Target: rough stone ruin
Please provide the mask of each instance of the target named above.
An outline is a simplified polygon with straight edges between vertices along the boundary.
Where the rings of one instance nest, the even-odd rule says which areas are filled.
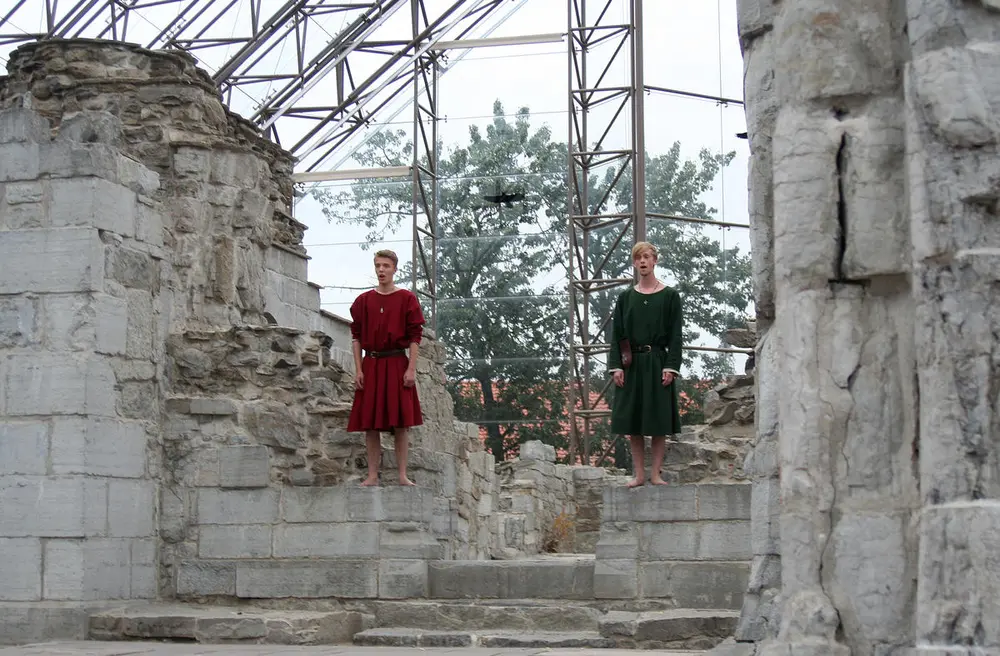
[[[303,226],[291,216],[293,160],[223,105],[209,77],[184,53],[150,51],[120,42],[44,41],[17,49],[0,84],[0,531],[0,643],[75,638],[422,645],[711,647],[734,634],[747,585],[751,554],[750,489],[741,464],[752,440],[752,378],[742,377],[714,391],[720,413],[711,426],[690,428],[670,449],[666,488],[625,491],[625,477],[603,468],[557,464],[553,447],[527,442],[513,462],[498,463],[483,449],[477,426],[456,422],[443,381],[444,348],[430,336],[422,346],[417,378],[426,423],[412,434],[411,470],[418,489],[393,486],[391,439],[386,442],[384,488],[359,488],[366,464],[362,436],[345,433],[353,373],[347,322],[319,309],[319,289],[308,281]]]
[[[756,642],[761,656],[831,654],[1000,654],[1000,481],[998,391],[1000,200],[1000,4],[993,0],[822,1],[814,0],[740,0],[739,31],[745,58],[745,101],[751,150],[750,195],[757,312],[757,438],[744,472],[753,480],[753,566],[737,639]]]

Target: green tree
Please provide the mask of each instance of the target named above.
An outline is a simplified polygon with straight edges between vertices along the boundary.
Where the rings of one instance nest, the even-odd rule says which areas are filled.
[[[449,350],[448,376],[458,418],[486,426],[488,447],[499,459],[509,454],[521,442],[534,438],[564,449],[567,441],[566,407],[568,322],[566,287],[566,145],[553,140],[548,126],[533,127],[528,109],[523,108],[509,121],[499,100],[493,107],[494,118],[484,129],[472,125],[467,143],[440,149],[438,216],[438,334]],[[745,257],[730,249],[732,285],[720,284],[719,245],[689,224],[658,222],[649,229],[650,239],[662,249],[661,265],[676,274],[691,325],[685,338],[696,339],[702,331],[717,335],[746,305],[749,298],[749,272]],[[713,211],[698,201],[728,159],[703,152],[698,163],[681,161],[679,144],[647,164],[651,208],[666,212],[711,218]],[[315,192],[329,221],[366,226],[373,242],[410,219],[412,191],[409,185],[360,182],[341,192]],[[413,154],[405,131],[385,131],[376,135],[355,157],[362,166],[374,167],[408,165]],[[629,240],[615,250],[608,276],[630,275]],[[483,197],[500,191],[524,193],[524,199],[507,205],[487,202]],[[612,241],[611,232],[597,236],[587,257],[602,258]],[[611,294],[592,298],[592,312],[607,312],[615,300]],[[590,179],[591,198],[598,198],[612,179]],[[617,186],[610,198],[616,207],[627,207],[631,198]],[[591,372],[603,383],[603,371]]]

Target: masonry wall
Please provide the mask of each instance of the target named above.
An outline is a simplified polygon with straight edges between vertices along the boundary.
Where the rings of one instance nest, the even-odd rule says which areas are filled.
[[[159,469],[159,374],[163,360],[164,314],[160,280],[163,254],[157,204],[151,198],[159,183],[156,175],[95,137],[94,127],[84,116],[65,122],[52,138],[49,122],[27,109],[0,110],[0,321],[0,620],[0,640],[8,642],[45,638],[48,630],[83,637],[87,619],[69,603],[156,597],[156,522]]]

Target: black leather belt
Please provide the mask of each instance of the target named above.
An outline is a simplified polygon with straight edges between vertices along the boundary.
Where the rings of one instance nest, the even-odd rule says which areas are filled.
[[[631,349],[635,352],[651,352],[655,350],[658,351],[665,351],[669,350],[665,347],[660,346],[644,345],[631,345]]]
[[[405,355],[407,351],[404,349],[391,349],[393,350],[377,351],[371,351],[367,352],[367,355],[374,358],[379,358],[395,356],[400,355]]]

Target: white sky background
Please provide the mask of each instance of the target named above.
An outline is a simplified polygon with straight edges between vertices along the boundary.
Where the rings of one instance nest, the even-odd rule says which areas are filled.
[[[449,69],[441,78],[439,90],[440,136],[446,147],[467,143],[470,124],[489,124],[493,101],[499,98],[509,114],[526,105],[534,116],[533,126],[550,125],[555,140],[567,140],[567,55],[565,42],[457,51],[449,53]],[[736,0],[644,0],[645,84],[738,99],[742,99],[742,59],[737,38]],[[651,92],[645,99],[646,152],[654,157],[667,151],[674,141],[681,141],[683,158],[695,158],[702,147],[715,152],[736,151],[736,156],[703,199],[724,221],[747,223],[747,142],[734,136],[746,129],[741,105],[720,106],[713,102]],[[401,229],[366,251],[361,248],[367,228],[328,224],[316,201],[309,196],[295,205],[296,218],[310,227],[305,240],[311,256],[309,279],[323,286],[323,309],[345,316],[358,288],[374,285],[371,254],[379,246],[395,249],[405,263],[411,256],[410,222],[405,220]],[[497,18],[520,6],[512,16],[488,35],[493,37],[566,32],[567,25],[566,0],[512,0],[499,10]],[[171,5],[151,8],[131,21],[127,40],[143,45],[173,18]],[[247,116],[274,87],[271,82],[235,91],[231,109]],[[12,20],[7,30],[36,31],[42,26],[42,2],[31,0]],[[228,37],[238,33],[249,19],[242,3],[211,27],[210,36]],[[321,32],[336,34],[345,21],[342,14],[318,18],[319,29],[311,31],[309,49],[319,49],[325,41]],[[409,37],[409,9],[404,8],[379,30],[378,38]],[[749,253],[747,230],[706,228],[705,233]],[[232,52],[232,46],[195,52],[206,69],[213,70]],[[256,72],[288,68],[292,52],[276,49]],[[386,109],[403,108],[390,127],[412,130],[412,106],[404,99]],[[327,101],[334,81],[332,75],[312,89],[304,104]],[[611,148],[627,139],[627,121],[606,145]],[[619,0],[613,6],[621,22],[627,22],[627,1]],[[359,80],[366,73],[364,56],[352,56]],[[292,118],[278,123],[291,134],[302,129]],[[275,10],[281,0],[264,0],[264,16]],[[331,169],[343,158],[339,153],[319,168]],[[611,72],[620,84],[627,74],[624,66]],[[4,63],[11,46],[0,46],[0,63]],[[331,183],[335,190],[346,189],[350,182]],[[447,0],[427,0],[429,6],[439,6]],[[358,165],[348,160],[338,168],[353,168]],[[716,346],[718,341],[709,337],[702,344]],[[361,131],[351,143],[357,144],[366,134]],[[369,71],[385,60],[372,60]]]

